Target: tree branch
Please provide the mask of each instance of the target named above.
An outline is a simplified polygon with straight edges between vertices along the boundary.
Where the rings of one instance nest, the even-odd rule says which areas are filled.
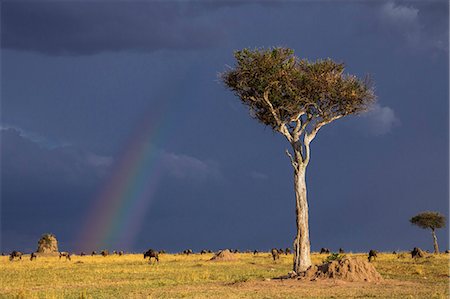
[[[274,118],[277,127],[279,132],[284,135],[289,142],[292,143],[293,138],[291,134],[287,128],[285,123],[282,122],[277,112],[270,101],[268,97],[269,93],[268,89],[264,92],[263,99],[268,106],[271,113]]]
[[[287,148],[285,151],[286,154],[290,159],[292,166],[296,169],[298,168],[298,164],[295,160],[291,154],[288,150]]]
[[[268,97],[269,95],[269,89],[268,89],[264,92],[263,99],[265,102],[269,107],[271,113],[274,118],[275,121],[278,127],[281,127],[282,125],[281,118],[280,120],[279,116],[273,106]]]
[[[344,116],[345,115],[339,115],[331,118],[327,120],[317,123],[310,133],[305,133],[304,139],[305,153],[304,161],[307,165],[310,159],[310,144],[315,137],[316,137],[317,133],[320,129],[322,127],[327,124],[331,123],[331,122],[340,118]]]

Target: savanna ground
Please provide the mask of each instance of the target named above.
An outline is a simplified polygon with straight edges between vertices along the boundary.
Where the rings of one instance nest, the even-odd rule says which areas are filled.
[[[7,256],[0,257],[0,298],[229,298],[449,298],[449,254],[432,255],[428,258],[413,260],[408,253],[402,259],[393,254],[380,254],[373,264],[385,280],[379,283],[359,283],[328,280],[322,281],[274,280],[270,278],[284,275],[291,270],[292,255],[282,255],[279,261],[273,262],[269,253],[259,253],[258,255],[248,254],[236,254],[237,261],[216,262],[208,261],[213,254],[178,255],[166,254],[160,255],[160,263],[151,265],[143,259],[142,254],[129,254],[122,256],[73,256],[71,262],[57,257],[40,257],[32,263],[27,255],[20,261],[10,262]],[[327,255],[313,254],[313,263],[320,264]],[[366,254],[347,254],[360,257],[367,258]]]

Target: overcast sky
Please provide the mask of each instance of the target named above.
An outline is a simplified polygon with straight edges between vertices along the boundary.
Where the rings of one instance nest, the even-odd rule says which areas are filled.
[[[284,151],[288,145],[282,137],[252,119],[236,97],[219,82],[217,74],[233,64],[233,51],[238,49],[282,46],[294,49],[298,57],[312,60],[329,57],[346,64],[346,72],[361,76],[371,74],[379,101],[367,115],[342,119],[323,128],[312,145],[312,156],[307,175],[312,250],[324,247],[357,251],[372,249],[385,250],[410,249],[415,246],[432,250],[431,233],[413,226],[407,221],[418,212],[426,210],[440,211],[448,217],[448,146],[449,142],[448,119],[448,42],[448,1],[361,1],[217,2],[203,1],[157,2],[1,1],[1,250],[34,250],[41,233],[55,233],[63,250],[91,249],[80,243],[89,218],[108,210],[108,202],[95,206],[100,194],[114,183],[126,153],[137,136],[147,129],[146,124],[157,123],[157,134],[145,134],[157,165],[140,179],[153,188],[136,213],[123,218],[105,248],[138,251],[151,247],[171,251],[208,248],[266,249],[291,246],[295,233],[295,210],[292,169]],[[442,250],[448,247],[448,229],[437,232]],[[117,239],[128,237],[124,244]]]

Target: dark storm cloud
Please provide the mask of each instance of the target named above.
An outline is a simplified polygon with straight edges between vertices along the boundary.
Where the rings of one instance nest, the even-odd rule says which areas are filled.
[[[448,26],[447,22],[448,10],[448,2],[430,1],[432,2],[390,2],[383,3],[379,10],[379,17],[382,23],[382,26],[386,33],[395,36],[399,36],[409,45],[421,49],[444,50],[448,50]]]
[[[43,184],[50,188],[54,186],[71,185],[81,187],[95,183],[105,175],[113,161],[111,157],[103,156],[81,150],[69,145],[57,146],[44,140],[39,140],[28,135],[24,132],[14,128],[8,128],[6,129],[1,129],[2,140],[1,145],[1,151],[2,179],[9,182],[19,180],[27,184],[31,183],[32,185]]]
[[[224,38],[224,31],[219,24],[212,26],[204,21],[201,14],[202,9],[216,9],[220,8],[219,4],[206,7],[174,2],[167,3],[157,2],[135,2],[131,3],[119,2],[14,2],[3,2],[1,15],[2,37],[2,47],[9,49],[32,51],[53,55],[88,55],[106,51],[134,50],[139,51],[153,51],[163,49],[195,49],[212,47],[220,43]]]
[[[384,46],[396,46],[399,50],[417,51],[448,52],[448,1],[373,1],[371,2],[360,2],[361,6],[353,5],[357,11],[355,18],[359,25],[353,29],[358,33],[358,37],[364,39],[368,37],[377,41],[376,35],[382,36]]]
[[[48,189],[59,185],[68,184],[84,188],[93,183],[97,183],[108,175],[113,171],[114,163],[120,159],[109,156],[103,156],[77,148],[68,144],[56,143],[17,128],[4,127],[0,129],[2,138],[1,149],[1,161],[3,175],[2,179],[8,181],[23,180],[37,184],[48,184]],[[155,149],[162,164],[161,173],[168,177],[191,182],[200,182],[209,179],[220,180],[222,175],[218,163],[211,160],[204,161],[192,156],[170,152],[160,149]]]

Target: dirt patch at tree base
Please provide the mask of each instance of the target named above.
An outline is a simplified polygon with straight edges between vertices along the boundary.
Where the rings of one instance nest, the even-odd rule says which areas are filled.
[[[298,274],[291,272],[286,276],[281,277],[278,279],[289,279],[308,280],[312,281],[330,279],[354,282],[379,282],[384,280],[376,270],[372,264],[365,260],[353,257],[351,258],[345,258],[333,261],[317,266],[312,266],[307,270]]]
[[[230,252],[231,251],[227,249],[225,250],[220,251],[213,256],[210,260],[211,261],[231,261],[236,260],[236,258],[234,254]]]

